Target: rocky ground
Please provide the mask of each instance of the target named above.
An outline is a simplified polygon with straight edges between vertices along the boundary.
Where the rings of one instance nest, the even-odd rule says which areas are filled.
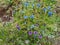
[[[58,8],[54,9],[58,11],[56,12],[58,16],[57,17],[57,31],[58,29],[57,34],[58,36],[55,40],[53,44],[54,45],[60,45],[60,0],[57,0],[57,2],[56,7]]]

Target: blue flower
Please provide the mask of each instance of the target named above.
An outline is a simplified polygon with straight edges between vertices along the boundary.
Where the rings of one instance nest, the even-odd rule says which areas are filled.
[[[47,8],[48,10],[51,9],[51,6],[48,6]]]
[[[25,6],[27,7],[29,4],[28,2],[25,2],[24,5]]]
[[[29,17],[33,19],[34,17],[34,15],[32,15]]]
[[[40,7],[40,3],[38,3],[37,5],[38,9]]]
[[[24,19],[27,19],[28,17],[29,16],[24,16]]]
[[[45,8],[43,8],[43,11],[46,12],[48,10]]]
[[[50,16],[54,13],[50,11],[49,11],[48,14],[48,16]]]

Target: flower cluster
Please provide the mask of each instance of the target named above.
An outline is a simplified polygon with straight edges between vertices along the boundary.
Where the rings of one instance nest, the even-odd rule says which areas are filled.
[[[15,5],[15,9],[12,10],[15,10],[11,13],[13,13],[14,20],[13,23],[10,23],[3,27],[2,25],[0,28],[1,32],[0,30],[0,39],[4,40],[2,41],[1,40],[0,43],[2,42],[3,43],[0,45],[5,45],[6,41],[7,42],[10,44],[8,45],[13,45],[9,43],[13,43],[12,42],[15,44],[14,45],[37,45],[41,44],[39,45],[53,45],[50,43],[50,39],[53,39],[55,37],[56,33],[56,31],[54,31],[56,28],[55,23],[56,25],[56,16],[54,12],[53,11],[54,5],[51,3],[54,1],[48,0],[43,0],[45,1],[39,0],[26,0],[28,1],[24,0],[22,1],[20,0],[19,5],[17,3],[16,6],[14,2],[14,6],[11,7],[14,7]],[[7,12],[8,14],[8,11]],[[4,41],[5,40],[5,43]]]
[[[30,17],[26,16],[24,16],[24,19],[28,19],[29,18],[34,19],[34,15],[30,15]]]
[[[35,35],[38,35],[38,32],[37,31],[31,32],[33,31],[28,31],[28,35],[30,36],[34,34],[34,38],[38,37]],[[42,35],[39,35],[38,38],[41,39],[42,39]]]

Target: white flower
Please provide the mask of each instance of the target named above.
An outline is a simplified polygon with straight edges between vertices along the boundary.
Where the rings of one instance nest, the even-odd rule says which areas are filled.
[[[30,41],[29,40],[25,40],[25,42],[27,45]]]

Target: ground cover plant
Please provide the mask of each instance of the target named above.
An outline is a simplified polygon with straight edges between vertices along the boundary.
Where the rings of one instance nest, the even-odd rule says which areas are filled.
[[[13,6],[9,8],[12,9],[12,16],[10,16],[14,19],[11,21],[6,21],[8,18],[5,20],[2,21],[4,22],[0,22],[0,45],[53,45],[54,42],[53,42],[58,35],[57,34],[57,21],[59,21],[59,19],[57,19],[58,17],[55,10],[54,10],[56,6],[55,7],[56,1],[54,0],[26,0],[28,1],[24,0],[5,0],[5,1],[3,0],[2,3],[4,1],[5,3],[3,4],[7,5],[13,3],[12,5]],[[5,19],[4,17],[3,19]]]

